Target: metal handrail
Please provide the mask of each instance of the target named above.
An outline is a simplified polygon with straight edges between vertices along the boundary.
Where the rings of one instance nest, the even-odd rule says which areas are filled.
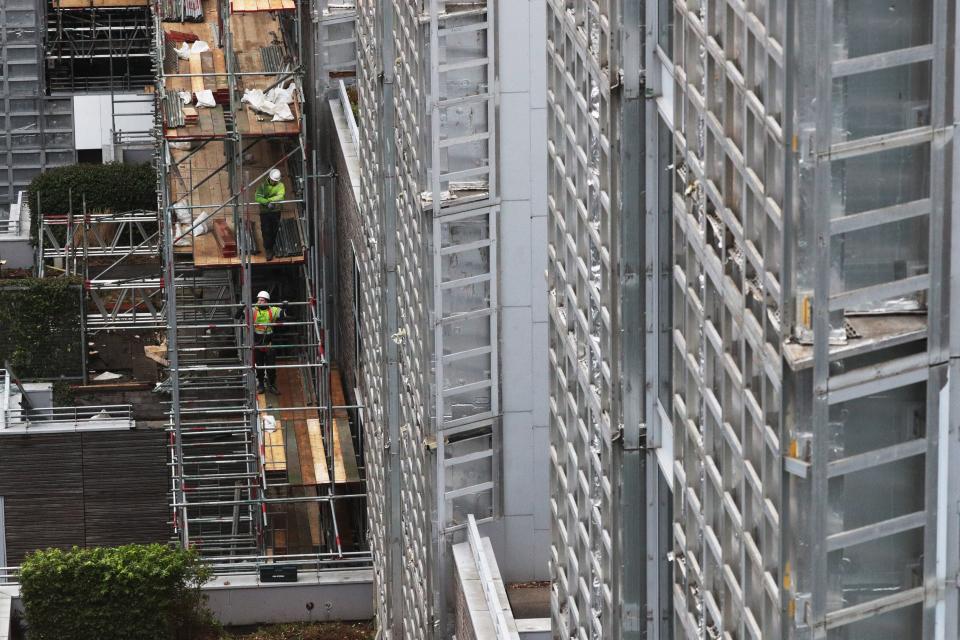
[[[132,420],[132,404],[119,404],[117,405],[101,405],[74,407],[44,407],[27,409],[7,408],[5,412],[6,417],[5,426],[9,428],[15,425],[23,427],[32,423],[53,424],[80,424],[81,422],[94,420],[102,413],[108,413],[102,418],[106,420]]]
[[[469,513],[467,526],[468,534],[468,540],[478,571],[488,610],[494,622],[495,635],[498,640],[509,640],[512,636],[506,621],[496,589],[493,577],[491,573],[474,515]]]
[[[346,86],[343,80],[339,80],[339,97],[350,132],[353,143],[359,148],[359,133],[351,102],[347,93]]]
[[[267,556],[256,555],[215,557],[205,560],[204,564],[211,568],[214,576],[235,575],[258,575],[260,567],[280,564],[297,566],[299,569],[314,570],[319,574],[348,569],[368,568],[372,566],[372,554],[368,551],[352,552],[317,554],[294,554]],[[0,585],[19,584],[20,566],[0,567]]]

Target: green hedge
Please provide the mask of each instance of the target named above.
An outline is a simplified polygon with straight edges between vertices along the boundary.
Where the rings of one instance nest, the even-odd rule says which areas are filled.
[[[103,164],[77,164],[50,170],[36,176],[27,188],[31,211],[46,214],[65,214],[69,212],[72,197],[74,214],[80,214],[85,197],[87,211],[101,211],[110,210],[116,212],[130,211],[139,209],[157,210],[156,172],[149,163],[134,165],[114,162]],[[39,215],[32,215],[31,220],[31,240],[36,244]]]
[[[82,343],[80,309],[81,299],[79,278],[64,278],[0,280],[0,366],[8,360],[18,376],[25,379],[82,375]]]
[[[209,577],[209,570],[201,564],[195,552],[155,544],[82,549],[75,547],[69,551],[54,549],[38,551],[28,556],[21,566],[21,592],[31,640],[162,640],[208,637],[212,625],[199,588]]]

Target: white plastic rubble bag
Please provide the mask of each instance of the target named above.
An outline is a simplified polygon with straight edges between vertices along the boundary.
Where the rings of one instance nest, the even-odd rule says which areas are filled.
[[[192,45],[190,49],[190,54],[199,54],[210,51],[210,48],[207,42],[202,40],[196,40]]]
[[[294,120],[293,114],[288,104],[283,103],[277,105],[274,111],[272,121],[276,122],[279,121],[290,121]]]
[[[212,231],[212,224],[208,221],[212,214],[209,212],[202,212],[194,224],[193,233],[195,237]]]
[[[196,103],[197,107],[215,107],[216,105],[212,90],[203,90],[196,93]]]
[[[189,44],[183,41],[181,47],[177,48],[175,46],[174,50],[179,58],[185,60],[189,60],[191,49]]]
[[[261,111],[264,103],[266,99],[262,91],[258,89],[247,89],[241,99],[241,103],[248,103],[254,110]]]
[[[189,91],[179,91],[178,95],[184,105],[189,105],[192,100],[192,93]]]
[[[275,431],[276,427],[276,421],[275,417],[268,414],[261,414],[262,425],[264,432],[271,432]]]

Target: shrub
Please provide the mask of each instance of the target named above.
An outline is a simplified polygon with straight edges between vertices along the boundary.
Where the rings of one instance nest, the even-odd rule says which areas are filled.
[[[35,245],[37,240],[39,213],[48,214],[65,214],[70,211],[72,195],[73,213],[80,215],[85,198],[87,211],[109,211],[119,212],[137,210],[157,210],[156,173],[149,163],[134,165],[114,162],[103,164],[78,164],[53,169],[40,174],[32,180],[28,188],[29,205],[36,215],[31,215],[31,239]]]
[[[21,567],[21,591],[31,640],[163,640],[205,637],[210,624],[199,587],[209,578],[209,570],[201,564],[195,552],[157,544],[82,549],[75,547],[69,551],[54,549],[37,551],[26,558]]]
[[[7,360],[20,378],[55,378],[63,375],[74,376],[82,375],[82,341],[80,313],[81,309],[80,280],[76,278],[26,278],[0,282],[0,367]]]

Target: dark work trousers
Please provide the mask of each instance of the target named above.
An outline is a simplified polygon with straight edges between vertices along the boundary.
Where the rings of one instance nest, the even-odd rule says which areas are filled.
[[[276,358],[272,345],[272,334],[260,334],[254,333],[254,349],[255,363],[258,367],[263,366],[275,366]],[[273,387],[276,383],[276,369],[262,369],[258,368],[256,371],[257,381],[259,385],[264,384],[264,378]]]
[[[263,242],[265,252],[274,254],[275,242],[280,222],[281,214],[279,209],[271,211],[267,209],[261,208],[260,215],[260,219]]]

